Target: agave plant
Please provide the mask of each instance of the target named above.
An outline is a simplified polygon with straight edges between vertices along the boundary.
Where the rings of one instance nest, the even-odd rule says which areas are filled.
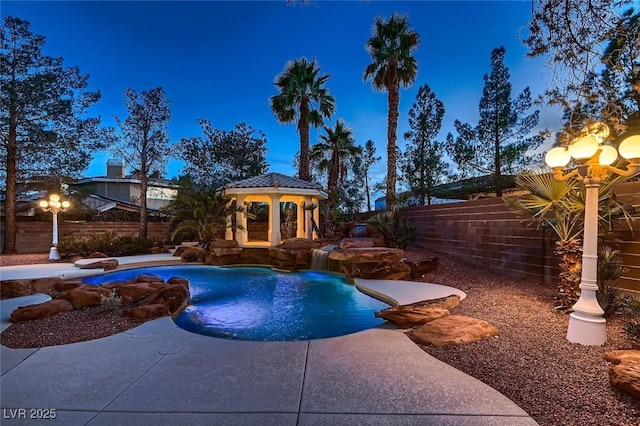
[[[560,259],[560,269],[558,291],[556,301],[559,309],[569,309],[579,298],[579,287],[582,264],[582,238],[585,203],[584,188],[577,179],[572,178],[566,181],[558,181],[548,172],[540,171],[538,172],[525,172],[517,177],[516,185],[524,194],[505,198],[505,202],[512,208],[525,214],[538,228],[553,231],[558,238],[554,252]],[[614,229],[614,225],[618,218],[623,218],[630,227],[630,223],[632,208],[627,204],[618,202],[613,189],[626,178],[617,176],[601,182],[599,194],[599,223],[602,234],[610,234]]]

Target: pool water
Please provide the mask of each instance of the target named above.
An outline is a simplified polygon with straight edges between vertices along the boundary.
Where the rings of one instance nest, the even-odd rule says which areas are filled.
[[[174,321],[179,327],[192,332],[215,337],[243,340],[264,341],[285,341],[318,339],[354,333],[380,325],[384,321],[374,317],[374,312],[387,308],[387,304],[366,295],[357,290],[354,285],[341,274],[315,271],[289,272],[279,272],[259,267],[239,267],[225,268],[210,266],[168,266],[132,269],[84,278],[83,283],[94,284],[130,279],[142,274],[151,274],[159,276],[165,280],[176,276],[188,279],[192,302]]]

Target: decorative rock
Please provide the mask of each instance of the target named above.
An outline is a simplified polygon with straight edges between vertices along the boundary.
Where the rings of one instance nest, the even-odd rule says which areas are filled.
[[[372,238],[346,238],[340,241],[339,248],[342,250],[354,248],[369,248],[374,247],[376,241]]]
[[[291,238],[283,241],[281,244],[277,246],[279,249],[290,250],[310,250],[315,247],[313,242],[307,239],[303,238]]]
[[[73,305],[69,301],[62,299],[56,299],[45,302],[22,307],[19,307],[11,313],[10,321],[14,323],[18,322],[38,319],[52,316],[59,313],[70,311],[74,309]]]
[[[166,312],[173,314],[177,313],[186,307],[189,301],[189,291],[183,287],[178,285],[169,285],[157,290],[138,305],[140,307],[151,305],[160,304],[166,306]]]
[[[367,279],[403,280],[409,279],[411,275],[411,270],[409,266],[402,262],[364,262],[360,263],[352,263],[352,271],[349,275],[353,277],[358,276]]]
[[[640,350],[619,350],[610,352],[605,355],[605,359],[615,364],[609,371],[609,377],[611,385],[616,387],[627,393],[640,401]]]
[[[183,287],[187,290],[189,290],[189,282],[187,279],[179,277],[173,277],[168,280],[167,279],[167,284],[174,285],[178,285]]]
[[[450,312],[446,309],[438,307],[409,307],[405,306],[390,308],[375,313],[375,317],[382,318],[391,322],[401,328],[409,328],[421,325],[436,319],[451,315]]]
[[[202,247],[190,247],[182,253],[181,257],[183,262],[189,262],[187,263],[196,262],[203,262],[207,254],[207,250]]]
[[[63,280],[56,278],[37,278],[39,279],[34,279],[30,281],[30,285],[32,289],[32,293],[52,294]]]
[[[9,280],[0,282],[0,297],[3,299],[19,297],[30,295],[32,294],[32,287],[27,283],[19,281],[13,280]]]
[[[157,291],[157,288],[153,287],[147,283],[125,283],[127,284],[122,284],[116,287],[112,288],[122,300],[122,302],[126,304],[134,302],[148,296]]]
[[[133,318],[144,320],[149,320],[158,318],[164,316],[169,315],[169,313],[166,306],[162,304],[153,304],[133,308],[127,311],[127,315]]]
[[[106,271],[115,269],[118,267],[119,263],[117,259],[108,259],[104,260],[98,261],[85,264],[76,264],[77,267],[81,269],[103,269]]]
[[[378,247],[372,247],[370,248],[355,248],[343,250],[334,250],[329,253],[329,259],[333,260],[348,261],[355,263],[370,262],[400,262],[404,256],[404,252],[402,249]]]
[[[460,304],[460,296],[456,294],[453,294],[448,296],[440,298],[422,301],[409,304],[403,306],[415,308],[416,307],[437,307],[449,310],[452,310]]]
[[[410,266],[411,270],[411,275],[413,279],[419,278],[428,272],[435,271],[438,266],[438,256],[431,256],[430,258],[417,262],[405,262]]]
[[[163,279],[159,276],[150,274],[142,274],[135,277],[133,281],[134,282],[143,283],[141,282],[148,283],[157,282],[164,283]]]
[[[107,258],[110,257],[105,254],[106,253],[99,252],[95,252],[86,257],[86,258],[90,259],[103,258]]]
[[[419,344],[427,344],[440,347],[443,346],[456,345],[478,341],[484,338],[498,335],[499,333],[497,329],[486,321],[468,317],[455,315],[451,315],[431,321],[413,330],[410,337]]]
[[[178,246],[175,250],[173,254],[173,256],[177,256],[176,257],[180,256],[186,251],[188,247],[182,246]]]
[[[227,249],[234,248],[238,248],[239,246],[238,242],[235,240],[216,240],[212,242],[209,245],[210,250],[213,251],[212,249],[219,248]]]
[[[111,290],[99,286],[81,285],[81,286],[68,290],[58,295],[55,299],[60,299],[69,300],[75,309],[79,309],[101,305],[103,297],[109,297],[111,294]]]

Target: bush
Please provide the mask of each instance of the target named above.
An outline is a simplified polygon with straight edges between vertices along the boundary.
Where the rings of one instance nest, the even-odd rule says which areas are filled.
[[[396,209],[390,211],[386,211],[375,216],[369,219],[367,223],[378,228],[385,240],[386,247],[391,247],[405,249],[410,243],[415,241],[416,230],[416,226],[407,219],[400,216],[400,212]]]
[[[603,318],[607,318],[624,308],[629,302],[627,297],[623,297],[614,282],[627,270],[621,264],[621,260],[620,252],[609,247],[605,246],[599,253],[598,260],[597,280],[598,286],[597,299],[604,312]]]
[[[637,341],[640,342],[640,319],[636,319],[625,324],[624,329],[628,336]]]
[[[143,254],[149,253],[151,248],[158,244],[152,240],[133,237],[120,237],[114,232],[108,232],[106,233],[93,235],[88,237],[78,238],[68,235],[63,236],[60,240],[58,247],[61,257],[68,258],[77,256],[84,257],[96,252],[100,252],[110,256],[125,256]]]

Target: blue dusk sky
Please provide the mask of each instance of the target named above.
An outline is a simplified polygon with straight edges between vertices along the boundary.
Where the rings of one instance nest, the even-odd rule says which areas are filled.
[[[408,114],[420,86],[427,84],[444,103],[446,111],[439,140],[444,140],[456,119],[476,125],[478,117],[478,106],[484,84],[483,76],[490,72],[490,56],[492,49],[502,46],[506,49],[505,64],[510,68],[513,98],[528,86],[536,97],[545,89],[546,70],[541,60],[526,59],[526,47],[522,43],[531,14],[531,1],[315,1],[307,5],[291,5],[281,1],[188,2],[156,1],[47,1],[43,2],[2,0],[1,15],[17,16],[31,23],[31,32],[46,36],[45,54],[64,58],[64,65],[78,67],[90,76],[88,88],[101,91],[102,98],[89,112],[101,116],[103,125],[114,125],[114,116],[125,117],[123,91],[128,87],[141,91],[163,86],[170,104],[172,117],[168,127],[173,144],[186,137],[203,136],[197,118],[210,119],[215,128],[230,130],[241,121],[266,134],[270,171],[294,175],[293,159],[300,146],[295,124],[280,125],[270,109],[269,97],[277,93],[273,82],[288,61],[303,57],[317,59],[323,73],[332,74],[326,85],[336,100],[337,111],[330,124],[342,117],[353,130],[356,143],[362,145],[371,138],[383,159],[374,170],[380,180],[385,175],[386,162],[387,93],[373,91],[370,82],[363,82],[363,71],[371,59],[365,48],[376,16],[389,17],[394,12],[408,15],[408,21],[422,39],[416,54],[418,65],[417,81],[410,89],[401,89],[397,144],[404,150],[404,132],[408,130]],[[104,176],[109,153],[96,154],[85,176]],[[539,128],[559,129],[558,111],[542,108]],[[171,159],[165,176],[173,177],[181,174],[182,162]],[[318,140],[318,130],[311,129],[311,144]]]

